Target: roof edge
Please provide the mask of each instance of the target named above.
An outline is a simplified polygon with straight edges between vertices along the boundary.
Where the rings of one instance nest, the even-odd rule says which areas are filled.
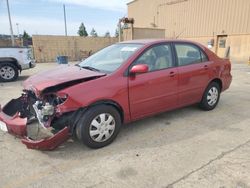
[[[138,1],[139,0],[134,0],[132,1],[127,3],[127,5],[133,4],[134,3]]]

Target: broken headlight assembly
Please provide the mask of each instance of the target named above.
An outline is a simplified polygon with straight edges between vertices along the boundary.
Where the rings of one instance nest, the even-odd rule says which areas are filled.
[[[63,104],[68,98],[68,95],[64,93],[59,92],[54,94],[49,94],[44,97],[44,100],[48,101],[49,103],[56,106],[59,105]]]
[[[68,99],[68,95],[64,93],[57,93],[56,95],[56,99],[57,105],[61,105],[62,104]]]
[[[59,105],[61,105],[67,100],[68,96],[67,94],[61,93],[57,93],[55,94],[48,94],[43,97],[43,100],[37,100],[32,106],[35,112],[36,116],[36,117],[41,126],[45,128],[50,126],[52,120],[56,114],[56,107]]]
[[[57,114],[57,106],[62,105],[68,99],[68,95],[63,93],[50,93],[37,97],[34,91],[30,90],[24,90],[23,94],[18,99],[13,99],[0,110],[0,122],[4,122],[7,126],[8,132],[19,136],[25,138],[21,141],[29,148],[36,149],[53,149],[59,145],[67,139],[70,136],[68,119],[72,119],[70,115],[71,113],[68,114],[69,118],[63,118],[67,120],[66,122],[62,122],[60,117],[62,114]]]

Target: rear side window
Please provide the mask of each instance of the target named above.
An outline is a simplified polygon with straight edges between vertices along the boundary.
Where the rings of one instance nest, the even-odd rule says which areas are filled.
[[[199,63],[203,62],[208,61],[207,56],[197,47],[191,44],[175,44],[176,54],[177,52],[177,57],[179,65],[179,66],[183,66],[191,64]]]

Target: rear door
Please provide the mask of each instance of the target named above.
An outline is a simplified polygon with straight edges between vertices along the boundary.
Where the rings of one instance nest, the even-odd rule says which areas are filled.
[[[205,88],[206,88],[208,83],[210,79],[211,66],[212,62],[209,61],[208,58],[201,48],[193,44],[189,43],[183,43],[177,42],[179,43],[174,43],[178,64],[179,79],[178,83],[179,95],[179,106],[184,106],[195,103],[200,102]]]
[[[133,76],[129,76],[128,80],[129,88],[129,96],[131,117],[133,120],[137,119],[153,114],[171,109],[176,107],[178,98],[177,94],[178,76],[178,70],[174,63],[172,51],[172,46],[169,44],[161,44],[156,46],[151,47],[144,52],[132,65],[141,64],[147,64],[149,68],[149,72]]]

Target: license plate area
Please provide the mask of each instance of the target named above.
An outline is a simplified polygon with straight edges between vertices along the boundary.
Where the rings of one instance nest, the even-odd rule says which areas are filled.
[[[0,130],[2,130],[4,132],[8,132],[7,126],[6,123],[5,123],[2,121],[0,121]]]

